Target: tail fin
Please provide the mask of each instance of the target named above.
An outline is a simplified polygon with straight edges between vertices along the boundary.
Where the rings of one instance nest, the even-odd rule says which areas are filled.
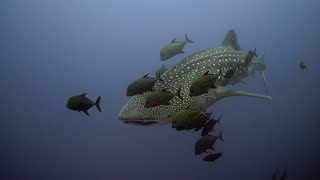
[[[180,94],[181,90],[181,86],[180,86],[175,95],[177,96],[182,100],[183,100]]]
[[[265,89],[267,94],[269,94],[269,92],[266,78],[265,73],[264,71],[260,71],[260,74],[264,82]],[[265,53],[263,52],[261,57],[260,60],[261,60],[263,64],[265,64],[264,60],[265,56]]]
[[[96,101],[95,104],[95,105],[100,112],[101,112],[100,103],[101,96],[99,96]]]
[[[222,136],[222,132],[221,130],[218,137],[223,143],[224,140]]]
[[[188,39],[187,34],[185,34],[185,43],[194,43],[192,40]]]

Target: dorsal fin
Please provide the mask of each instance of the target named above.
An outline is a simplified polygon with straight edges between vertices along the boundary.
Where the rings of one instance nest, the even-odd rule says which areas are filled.
[[[174,43],[176,39],[175,37],[171,42],[172,43]]]
[[[229,31],[228,32],[224,40],[221,45],[223,46],[235,48],[233,49],[237,50],[241,50],[240,45],[238,43],[237,36],[236,32],[232,29]]]
[[[144,78],[148,78],[148,75],[151,73],[147,73],[147,74],[142,77]]]
[[[85,97],[87,93],[84,93],[79,96]]]

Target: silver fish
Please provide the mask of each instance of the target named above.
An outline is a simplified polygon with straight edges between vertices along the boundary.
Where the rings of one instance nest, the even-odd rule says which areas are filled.
[[[121,110],[119,114],[119,119],[125,122],[130,121],[152,121],[158,123],[150,123],[153,124],[164,124],[170,122],[171,118],[175,112],[184,109],[189,106],[191,107],[195,104],[205,110],[217,101],[223,98],[233,96],[243,96],[256,97],[268,99],[273,99],[269,96],[234,90],[224,86],[226,85],[240,82],[247,76],[257,71],[262,73],[266,68],[266,66],[262,60],[255,57],[253,57],[252,62],[246,65],[244,61],[247,53],[241,50],[237,40],[237,36],[234,30],[230,30],[227,34],[223,42],[219,47],[207,49],[193,54],[183,59],[160,76],[165,83],[156,82],[152,90],[159,91],[165,88],[171,92],[176,92],[180,86],[182,99],[176,98],[172,98],[170,105],[162,105],[151,108],[145,108],[144,105],[148,96],[154,92],[148,92],[134,96],[127,103]],[[228,84],[221,83],[219,86],[219,80],[224,83],[224,78],[220,76],[217,80],[218,82],[216,88],[210,90],[206,93],[199,96],[189,97],[189,89],[193,81],[204,73],[206,72],[219,74],[219,70],[220,68],[223,74],[232,68],[236,70],[231,80],[226,83]]]

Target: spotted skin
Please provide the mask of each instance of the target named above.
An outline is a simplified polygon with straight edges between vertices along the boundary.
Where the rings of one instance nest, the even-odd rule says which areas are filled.
[[[195,53],[181,61],[160,76],[165,83],[156,83],[153,88],[154,91],[158,91],[167,88],[168,91],[172,92],[176,92],[179,87],[181,87],[181,95],[183,100],[176,98],[172,98],[170,105],[162,105],[152,108],[144,108],[144,106],[146,99],[152,92],[148,92],[142,95],[134,96],[122,109],[119,114],[119,119],[124,121],[137,120],[158,120],[159,122],[164,119],[170,119],[175,112],[185,108],[197,100],[198,104],[200,102],[201,106],[205,109],[221,98],[235,95],[260,97],[265,98],[271,98],[266,96],[253,94],[240,93],[236,93],[232,90],[223,86],[233,83],[233,84],[239,82],[255,70],[256,63],[261,66],[261,62],[254,59],[250,65],[246,65],[244,61],[246,53],[239,48],[231,45],[236,43],[231,41],[228,47],[228,43],[222,43],[225,45],[215,48],[211,48]],[[190,97],[189,95],[190,87],[193,81],[198,77],[209,71],[210,74],[219,74],[219,70],[221,67],[222,75],[232,68],[236,70],[231,80],[226,83],[223,77],[218,76],[216,83],[218,87],[214,89],[211,89],[206,93],[199,96]],[[227,35],[226,39],[231,37]]]

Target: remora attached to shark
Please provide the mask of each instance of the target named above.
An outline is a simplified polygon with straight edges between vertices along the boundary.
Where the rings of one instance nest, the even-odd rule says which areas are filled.
[[[246,52],[242,51],[237,41],[237,36],[234,30],[230,30],[227,34],[224,40],[220,46],[216,48],[210,48],[193,54],[183,59],[163,74],[162,73],[161,77],[165,83],[157,82],[153,88],[154,91],[158,91],[167,88],[168,91],[175,92],[181,87],[181,95],[183,100],[175,97],[171,101],[171,105],[162,105],[151,108],[145,108],[144,106],[147,96],[155,92],[149,92],[132,97],[122,109],[119,114],[119,119],[130,124],[163,124],[169,122],[174,113],[189,106],[200,108],[200,107],[204,110],[211,106],[215,102],[225,97],[236,96],[245,96],[271,99],[271,97],[269,96],[257,94],[234,90],[226,87],[225,86],[229,84],[234,84],[242,80],[249,75],[259,71],[265,80],[263,71],[265,70],[266,66],[263,61],[263,57],[259,58],[253,58],[250,64],[245,63]],[[220,67],[223,74],[232,68],[236,70],[232,79],[227,82],[227,84],[219,85],[215,88],[210,90],[206,93],[199,96],[189,97],[189,89],[193,81],[207,71],[218,74],[220,69]],[[222,80],[222,76],[218,79]]]

